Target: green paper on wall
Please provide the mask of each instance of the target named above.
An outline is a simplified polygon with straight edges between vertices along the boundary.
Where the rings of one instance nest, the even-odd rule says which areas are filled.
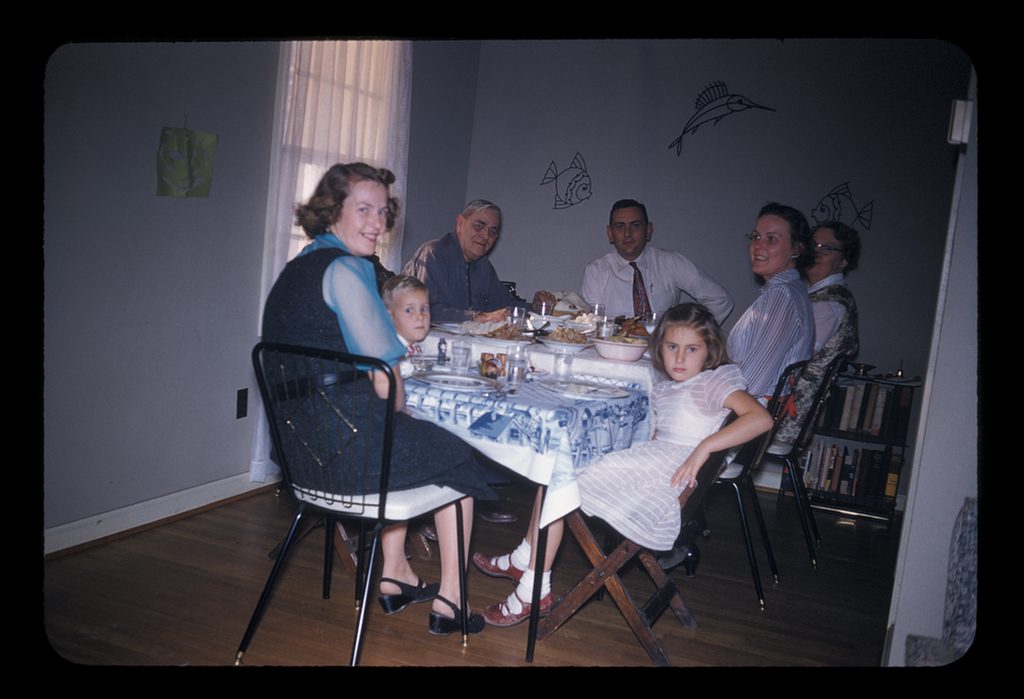
[[[218,135],[184,128],[164,127],[161,133],[157,159],[157,195],[179,197],[208,197],[212,182],[214,162],[218,140]]]

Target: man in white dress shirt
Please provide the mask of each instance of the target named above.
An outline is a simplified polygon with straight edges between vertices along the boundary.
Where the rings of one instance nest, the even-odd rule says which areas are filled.
[[[649,246],[654,228],[643,204],[633,199],[621,199],[612,206],[607,232],[608,240],[615,250],[589,263],[584,270],[581,294],[589,304],[604,303],[608,316],[644,317],[652,312],[661,313],[682,301],[684,293],[708,308],[721,324],[733,309],[733,302],[727,290],[680,253]],[[533,305],[540,300],[547,300],[553,306],[553,297],[546,299],[538,292]]]

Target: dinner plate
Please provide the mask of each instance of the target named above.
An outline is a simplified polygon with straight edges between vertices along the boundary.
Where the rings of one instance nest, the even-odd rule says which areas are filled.
[[[431,322],[431,327],[454,334],[467,334],[467,331],[462,327],[462,323],[456,322]]]
[[[518,340],[508,339],[494,338],[481,335],[473,335],[474,339],[481,344],[492,347],[498,348],[502,351],[506,350],[509,346],[518,345],[528,345],[534,342],[533,338],[527,337],[522,337]]]
[[[580,399],[604,399],[625,398],[630,395],[628,391],[617,386],[576,381],[546,378],[538,381],[538,385],[565,397]]]
[[[578,331],[576,332],[587,333],[593,332],[596,328],[596,324],[592,322],[581,322],[573,320],[567,320],[563,322],[563,326]]]
[[[497,384],[494,380],[479,376],[431,371],[419,374],[415,374],[413,378],[433,386],[455,391],[476,392],[487,390],[493,390],[497,388]]]
[[[544,338],[538,338],[538,342],[555,351],[566,351],[572,353],[577,353],[593,345],[591,342],[581,343],[571,343],[561,342]]]
[[[567,316],[543,315],[536,313],[531,313],[528,319],[535,329],[542,326],[546,323],[549,324],[549,327],[556,327],[562,325]]]

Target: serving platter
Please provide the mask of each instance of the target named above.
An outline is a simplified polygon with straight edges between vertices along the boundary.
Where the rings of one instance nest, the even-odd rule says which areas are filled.
[[[544,378],[537,382],[538,385],[561,396],[578,399],[608,399],[625,398],[630,395],[628,391],[617,386],[585,382],[576,380],[563,380],[551,378]]]

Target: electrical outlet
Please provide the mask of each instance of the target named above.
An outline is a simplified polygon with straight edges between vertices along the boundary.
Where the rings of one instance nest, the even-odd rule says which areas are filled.
[[[244,418],[247,416],[248,390],[246,387],[238,390],[236,398],[236,419]]]

